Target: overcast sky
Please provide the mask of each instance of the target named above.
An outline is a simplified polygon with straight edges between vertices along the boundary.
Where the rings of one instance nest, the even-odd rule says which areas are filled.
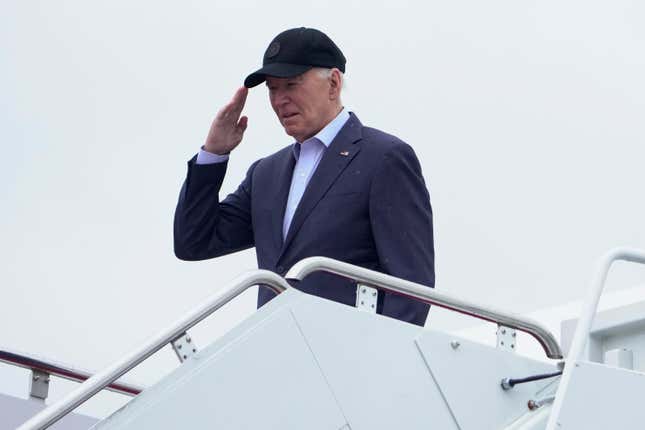
[[[207,262],[183,263],[172,254],[172,220],[177,194],[186,170],[186,162],[204,141],[212,117],[251,71],[259,67],[265,47],[276,34],[289,27],[310,26],[324,30],[348,57],[344,103],[366,124],[395,134],[413,146],[421,162],[434,209],[437,289],[521,313],[576,299],[584,294],[595,260],[612,246],[625,245],[645,249],[645,124],[645,3],[637,1],[501,1],[417,2],[343,1],[331,2],[174,1],[104,1],[2,1],[0,20],[0,142],[3,148],[0,175],[0,286],[0,344],[97,370],[124,354],[241,272],[257,267],[253,250]],[[233,191],[252,162],[290,143],[270,109],[264,86],[252,90],[245,110],[250,122],[243,144],[232,154],[223,191]],[[255,309],[252,292],[193,331],[198,344],[206,344]],[[176,364],[168,351],[133,373],[134,379],[147,384]],[[609,279],[611,290],[644,282],[645,270],[619,264]],[[433,309],[428,325],[439,329],[463,327],[472,321],[452,318]]]

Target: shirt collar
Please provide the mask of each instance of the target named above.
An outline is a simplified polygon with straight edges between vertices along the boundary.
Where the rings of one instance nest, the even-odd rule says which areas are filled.
[[[313,140],[317,140],[325,145],[326,149],[331,143],[351,116],[344,106],[340,113],[330,122],[314,136],[302,142],[303,144]],[[298,160],[300,152],[300,144],[296,141],[293,146],[293,151],[295,159]]]

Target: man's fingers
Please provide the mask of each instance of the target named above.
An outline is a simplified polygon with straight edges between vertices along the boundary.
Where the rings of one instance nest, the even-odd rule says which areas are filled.
[[[245,87],[240,87],[236,92],[231,100],[223,107],[220,110],[217,114],[216,117],[222,120],[228,120],[236,122],[245,104],[246,99],[248,94],[248,89]]]
[[[248,124],[248,117],[244,116],[240,117],[243,108],[248,94],[248,88],[242,87],[237,90],[229,103],[220,109],[212,123],[205,144],[205,149],[216,154],[220,153],[229,152],[239,144],[246,129]]]
[[[236,90],[236,92],[233,97],[232,101],[241,103],[243,105],[247,97],[248,93],[248,88],[247,88],[243,86]]]
[[[246,116],[242,116],[239,121],[237,125],[237,128],[240,133],[243,133],[246,129],[248,125],[248,117]]]
[[[232,109],[232,113],[234,114],[236,119],[240,115],[243,108],[245,104],[248,93],[248,88],[244,87],[240,87],[236,92],[231,102]]]

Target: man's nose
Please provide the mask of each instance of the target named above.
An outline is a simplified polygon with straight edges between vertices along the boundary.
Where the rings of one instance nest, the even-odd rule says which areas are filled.
[[[282,106],[288,103],[289,103],[290,99],[286,91],[279,90],[275,92],[274,97],[274,103],[278,106]]]

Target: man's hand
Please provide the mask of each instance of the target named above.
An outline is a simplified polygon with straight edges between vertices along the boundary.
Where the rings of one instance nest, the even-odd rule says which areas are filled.
[[[241,141],[249,119],[245,116],[240,117],[248,92],[247,87],[241,87],[236,92],[231,101],[218,112],[211,125],[209,133],[204,146],[204,150],[215,154],[222,155],[227,154],[237,147]]]

